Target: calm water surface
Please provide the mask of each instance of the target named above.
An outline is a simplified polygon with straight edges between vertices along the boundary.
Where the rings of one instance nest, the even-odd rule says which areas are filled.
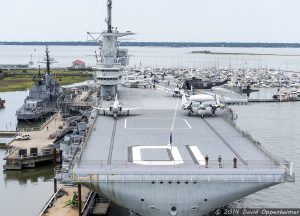
[[[284,158],[294,162],[294,171],[296,175],[296,182],[283,184],[278,185],[254,194],[246,198],[244,202],[245,207],[288,207],[292,208],[295,207],[300,208],[300,181],[299,177],[300,171],[300,109],[300,102],[287,102],[283,103],[269,103],[251,104],[244,106],[233,106],[234,109],[239,117],[237,123],[238,126],[243,129],[248,131],[254,138],[262,143],[262,146],[274,155],[280,158]]]
[[[4,163],[2,159],[5,154],[5,150],[0,150],[0,167],[0,202],[1,216],[28,216],[37,215],[52,194],[53,190],[53,167],[45,167],[31,170],[17,171],[7,172],[3,172],[2,167]]]
[[[214,66],[219,67],[231,67],[236,68],[257,67],[267,67],[277,69],[299,71],[300,67],[300,48],[241,48],[207,47],[179,48],[157,47],[125,47],[129,49],[130,55],[130,66],[157,67],[210,67]],[[95,46],[50,46],[50,55],[56,59],[57,63],[52,66],[63,67],[71,66],[71,63],[76,59],[84,60],[88,66],[95,66],[95,61],[94,52],[100,50]],[[0,45],[0,64],[28,64],[31,55],[36,67],[45,55],[45,46],[6,46]],[[214,52],[237,53],[252,53],[261,54],[263,55],[219,55],[189,54],[193,51],[199,51],[208,50]],[[296,55],[294,56],[286,56],[264,55],[263,54]]]

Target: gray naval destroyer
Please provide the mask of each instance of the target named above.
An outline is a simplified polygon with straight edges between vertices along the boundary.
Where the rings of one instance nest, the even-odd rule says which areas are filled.
[[[274,185],[289,181],[295,181],[291,163],[277,159],[263,149],[260,143],[252,139],[251,136],[237,128],[232,120],[234,115],[229,108],[216,112],[215,117],[208,116],[203,118],[188,115],[180,109],[180,99],[166,95],[163,91],[156,89],[138,89],[119,87],[118,92],[118,99],[129,107],[139,107],[143,109],[136,110],[128,116],[120,116],[116,119],[93,110],[90,119],[88,132],[73,162],[71,175],[63,174],[70,177],[74,183],[82,184],[118,205],[129,209],[133,215],[151,216],[155,215],[162,216],[191,216],[202,215],[256,192]],[[117,92],[117,86],[120,75],[121,68],[118,55],[119,51],[116,44],[118,36],[125,35],[112,30],[111,23],[111,11],[112,1],[108,0],[108,7],[107,32],[102,33],[101,63],[97,66],[99,70],[97,80],[101,86],[101,98],[109,98]],[[108,101],[101,100],[99,106],[106,108],[110,106]],[[222,155],[222,163],[218,162],[218,155]],[[234,167],[233,158],[237,158],[237,165]],[[204,158],[207,154],[209,158],[207,165]]]
[[[32,87],[29,92],[29,95],[25,98],[23,106],[16,111],[16,115],[18,120],[31,121],[46,117],[55,111],[57,107],[57,100],[61,91],[60,90],[60,86],[58,82],[52,78],[50,70],[50,64],[54,61],[50,59],[48,47],[46,47],[46,55],[44,61],[46,65],[46,73],[43,75],[39,74],[34,76],[33,80],[34,82]]]

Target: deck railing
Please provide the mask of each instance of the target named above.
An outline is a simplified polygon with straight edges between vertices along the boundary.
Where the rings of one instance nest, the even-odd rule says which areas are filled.
[[[103,182],[127,183],[132,182],[148,183],[157,184],[196,184],[200,182],[249,182],[272,183],[281,183],[285,182],[290,181],[285,178],[285,175],[275,174],[241,174],[235,173],[225,174],[209,174],[205,173],[197,174],[198,173],[188,175],[184,174],[155,174],[149,173],[151,174],[123,174],[105,175],[97,174],[83,175],[79,175],[73,174],[72,178],[74,182],[96,183]]]
[[[189,160],[177,161],[173,160],[169,161],[161,161],[157,160],[149,161],[137,161],[131,162],[124,160],[112,160],[110,165],[107,160],[82,160],[76,164],[76,168],[81,169],[81,168],[92,169],[104,169],[127,168],[132,168],[147,167],[147,169],[166,168],[166,169],[187,167],[186,168],[210,169],[214,168],[223,169],[234,169],[232,168],[241,169],[279,169],[291,163],[284,161],[280,162],[276,162],[269,160],[270,161],[262,160],[246,160],[246,164],[241,163],[238,160],[235,167],[233,160],[222,160],[222,162],[218,162],[218,160],[209,160],[207,166],[205,161],[195,161]],[[165,162],[169,162],[168,165],[164,165]]]
[[[20,132],[24,132],[37,131],[41,130],[51,121],[60,114],[57,112],[54,114],[49,118],[48,118],[46,122],[45,122],[39,127],[23,128],[17,128],[17,130],[15,131]]]

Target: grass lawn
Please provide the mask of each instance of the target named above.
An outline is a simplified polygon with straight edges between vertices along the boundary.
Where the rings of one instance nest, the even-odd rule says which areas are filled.
[[[23,90],[30,89],[33,83],[33,79],[32,75],[26,75],[26,73],[23,74],[25,75],[17,75],[11,76],[15,73],[24,73],[21,71],[8,71],[8,77],[7,77],[0,79],[0,92],[15,91],[19,91]],[[61,84],[59,85],[64,85],[76,83],[85,81],[90,79],[90,76],[88,76],[79,71],[64,71],[58,70],[56,71],[52,71],[53,77]],[[37,75],[37,70],[27,70],[27,73],[36,73]],[[63,76],[65,75],[69,75],[71,74],[75,76]],[[55,76],[56,74],[60,74],[60,76],[56,77]]]

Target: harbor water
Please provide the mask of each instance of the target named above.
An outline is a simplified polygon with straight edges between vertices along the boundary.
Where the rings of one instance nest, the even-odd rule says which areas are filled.
[[[300,48],[247,48],[205,47],[180,48],[162,47],[125,47],[129,49],[130,57],[130,66],[143,67],[212,67],[212,66],[224,68],[272,68],[278,70],[283,70],[300,71]],[[87,66],[94,66],[96,61],[95,56],[95,51],[99,52],[99,48],[95,46],[50,46],[50,55],[55,58],[56,62],[52,67],[67,67],[71,66],[74,60],[79,59],[85,62]],[[27,64],[31,59],[31,55],[34,63],[34,67],[38,68],[38,65],[45,66],[40,63],[45,52],[45,46],[14,46],[0,45],[0,64]],[[192,51],[209,51],[217,53],[248,53],[252,55],[242,55],[214,54],[210,55],[204,54],[191,54]]]
[[[273,208],[271,207],[292,208],[300,208],[300,181],[299,177],[300,171],[300,144],[300,102],[286,102],[282,103],[261,103],[236,106],[231,106],[238,115],[237,123],[240,128],[249,132],[254,138],[262,143],[263,147],[277,157],[286,159],[294,162],[294,170],[296,174],[296,182],[277,185],[268,189],[259,192],[245,198],[239,202],[239,206],[247,208],[256,207]],[[0,150],[0,205],[1,211],[0,215],[28,216],[37,215],[53,192],[53,166],[45,167],[20,171],[3,172],[2,167],[5,150]],[[197,55],[197,56],[189,54],[192,48],[164,48],[130,47],[132,55],[131,65],[142,66],[164,67],[169,66],[202,67],[217,64],[224,67],[228,66],[230,56],[215,55],[211,56]],[[237,57],[231,57],[231,66],[245,66],[245,61],[247,66],[257,67],[259,64],[263,66],[267,65],[271,68],[288,68],[288,70],[298,70],[298,60],[300,63],[300,57],[274,56],[241,56]],[[22,105],[27,94],[26,90],[25,91],[12,92],[0,93],[0,98],[6,100],[5,108],[0,110],[0,130],[15,130],[17,123],[15,115],[16,109]],[[74,59],[79,58],[87,62],[88,64],[93,65],[94,61],[93,57],[88,56],[93,54],[96,47],[82,47],[55,47],[51,48],[51,55],[56,57],[59,66],[69,66]],[[36,53],[33,57],[43,55],[44,47],[24,46],[0,46],[0,64],[17,63],[25,63],[29,61],[29,57],[32,53]],[[287,54],[286,53],[300,54],[300,49],[255,49],[243,49],[243,52],[254,52]],[[255,93],[250,97],[265,97],[271,95],[275,89],[267,88]],[[193,48],[193,50],[202,50],[205,48]],[[218,50],[224,51],[225,47]],[[239,58],[239,60],[234,61],[232,60]],[[235,48],[231,50],[239,50]]]

